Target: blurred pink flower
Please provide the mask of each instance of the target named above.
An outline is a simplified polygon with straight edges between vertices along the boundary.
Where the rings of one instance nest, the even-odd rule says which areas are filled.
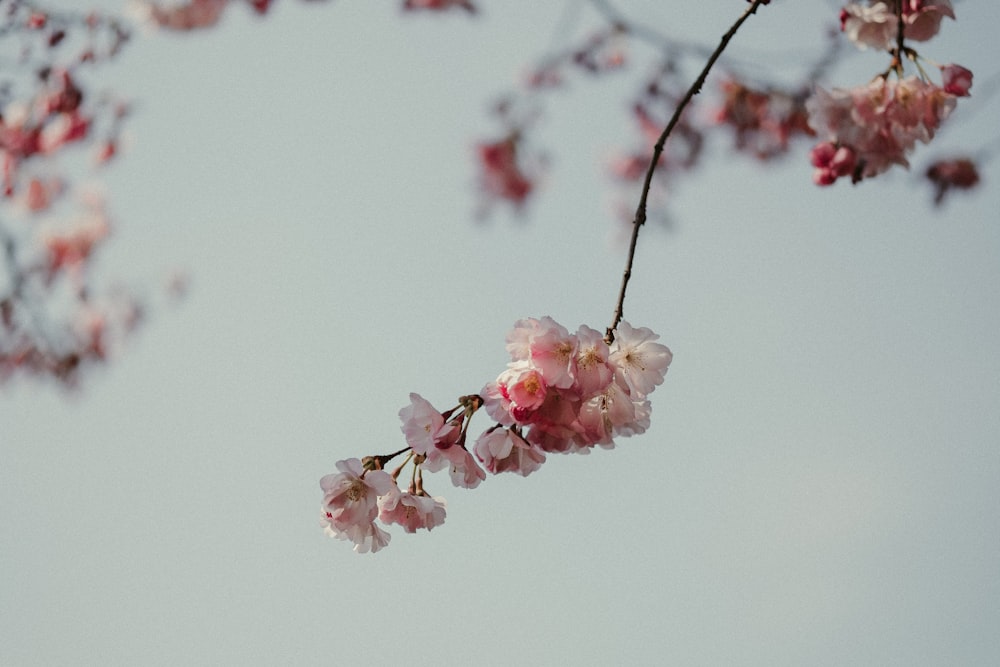
[[[945,92],[961,97],[969,96],[973,78],[973,73],[964,67],[956,64],[941,65],[942,79],[942,86]]]
[[[826,90],[819,87],[806,103],[811,126],[822,140],[809,157],[817,168],[813,179],[819,185],[829,185],[838,177],[850,173],[853,181],[874,176],[887,170],[894,164],[909,166],[908,156],[918,141],[928,143],[955,106],[956,97],[942,88],[914,77],[896,80],[878,77],[869,84],[855,88]],[[853,154],[855,165],[848,171],[848,165]],[[838,152],[845,147],[851,152]]]
[[[477,148],[480,170],[480,185],[485,194],[491,198],[506,200],[518,206],[522,206],[533,190],[533,182],[525,173],[519,159],[518,140],[516,134],[496,142],[479,144]]]
[[[935,205],[940,205],[951,190],[965,190],[974,188],[979,182],[980,178],[976,164],[971,159],[955,159],[939,160],[933,163],[926,172],[926,177],[935,185],[935,194],[934,201]]]
[[[840,15],[841,29],[849,39],[862,49],[870,47],[881,50],[888,50],[895,46],[899,21],[898,16],[895,12],[895,3],[888,3],[880,0],[876,2],[870,1],[867,6],[857,2],[851,2],[842,9]],[[904,38],[914,41],[927,41],[939,33],[941,20],[945,17],[955,19],[954,11],[949,0],[903,0],[903,12]]]

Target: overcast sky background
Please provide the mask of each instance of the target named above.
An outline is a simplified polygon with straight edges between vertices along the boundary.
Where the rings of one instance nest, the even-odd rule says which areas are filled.
[[[641,49],[631,74],[596,82],[579,79],[552,99],[539,137],[553,159],[539,196],[522,219],[499,213],[477,224],[472,146],[494,131],[485,110],[550,45],[568,3],[484,3],[481,16],[401,16],[396,1],[307,5],[285,1],[263,22],[233,6],[219,29],[199,34],[141,36],[101,79],[137,101],[129,150],[104,179],[118,227],[99,269],[144,286],[155,305],[151,320],[109,369],[94,373],[75,396],[43,383],[19,382],[0,390],[0,665],[412,664],[417,665],[980,665],[1000,663],[1000,215],[995,162],[980,189],[935,211],[918,175],[936,146],[921,149],[909,174],[900,170],[858,186],[813,187],[804,151],[771,170],[721,150],[673,193],[670,230],[652,225],[641,238],[625,317],[660,334],[676,355],[666,381],[654,394],[650,431],[588,456],[552,456],[532,477],[491,477],[476,491],[454,489],[444,474],[428,476],[427,487],[449,500],[447,522],[431,534],[407,535],[395,528],[387,550],[363,557],[319,530],[320,479],[342,458],[394,451],[403,445],[397,415],[413,390],[444,409],[497,375],[507,361],[503,336],[519,317],[551,315],[573,331],[581,322],[602,330],[610,320],[624,260],[602,158],[635,140],[626,98],[644,71]],[[836,19],[836,6],[818,1],[774,2],[748,23],[732,50],[794,69]],[[996,4],[955,2],[958,15],[922,53],[970,67],[982,81],[997,73]],[[713,45],[746,4],[742,1],[669,3],[635,0],[618,4],[666,32]],[[997,99],[963,121],[962,104],[939,139],[950,146],[975,149],[998,132]],[[856,86],[885,67],[884,56],[856,54],[834,83]],[[189,296],[173,308],[158,293],[176,267],[192,276]]]

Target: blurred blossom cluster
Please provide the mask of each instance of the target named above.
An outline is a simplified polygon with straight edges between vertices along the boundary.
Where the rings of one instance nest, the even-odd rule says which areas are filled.
[[[120,19],[95,12],[49,12],[30,2],[6,2],[0,24],[2,56],[16,65],[0,74],[0,252],[0,382],[17,375],[52,378],[67,386],[75,386],[82,368],[104,362],[118,342],[141,321],[142,307],[125,287],[97,284],[89,267],[113,229],[105,198],[93,188],[79,183],[119,155],[122,129],[130,106],[107,91],[94,90],[88,76],[96,67],[117,57],[131,36]]]
[[[862,49],[870,47],[879,50],[887,50],[892,48],[898,39],[898,25],[902,23],[904,40],[926,42],[938,33],[943,18],[955,18],[950,0],[901,0],[902,10],[901,18],[896,12],[896,2],[880,0],[865,4],[854,2],[848,4],[841,10],[840,19],[841,29],[852,42]]]
[[[826,139],[811,150],[811,160],[815,169],[813,179],[818,185],[829,185],[842,176],[848,176],[855,182],[884,172],[894,165],[909,166],[908,157],[917,142],[930,143],[941,124],[954,110],[956,96],[940,86],[912,77],[900,80],[879,76],[866,86],[828,91],[819,88],[806,105],[810,112],[810,123],[819,136]]]
[[[829,186],[843,176],[855,183],[887,171],[892,165],[909,166],[908,158],[918,142],[930,143],[945,119],[954,111],[957,97],[967,97],[972,84],[972,72],[956,63],[939,66],[941,81],[937,83],[929,79],[920,63],[920,55],[905,44],[907,40],[922,42],[930,40],[939,32],[943,18],[956,18],[950,0],[902,0],[891,5],[885,2],[851,3],[841,11],[841,28],[850,41],[862,49],[871,48],[890,51],[893,59],[889,69],[866,84],[850,88],[838,88],[828,91],[819,87],[806,103],[810,126],[822,140],[810,152],[814,183]],[[917,63],[921,76],[902,76],[906,60]]]

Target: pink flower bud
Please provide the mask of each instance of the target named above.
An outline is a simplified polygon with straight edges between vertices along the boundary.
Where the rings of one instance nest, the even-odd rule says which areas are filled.
[[[972,84],[973,75],[971,71],[957,64],[949,64],[941,67],[942,79],[942,86],[945,92],[958,96],[969,96],[969,91]]]

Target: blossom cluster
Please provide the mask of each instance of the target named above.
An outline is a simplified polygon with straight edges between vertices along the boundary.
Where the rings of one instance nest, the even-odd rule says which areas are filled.
[[[763,90],[752,87],[734,78],[727,78],[721,84],[722,102],[713,119],[717,124],[730,126],[733,130],[736,150],[746,152],[761,160],[768,160],[787,152],[792,138],[801,135],[812,135],[805,106],[805,95],[788,93],[778,89]]]
[[[893,165],[909,166],[907,156],[914,148],[917,142],[928,143],[955,107],[956,95],[942,87],[911,76],[901,80],[880,76],[866,86],[828,91],[819,87],[807,103],[810,125],[818,135],[826,140],[815,146],[810,155],[814,171],[813,181],[820,185],[830,185],[842,176],[850,176],[853,182],[885,172]]]
[[[963,158],[954,158],[938,160],[931,164],[926,171],[925,176],[934,186],[935,191],[934,198],[935,205],[940,205],[950,190],[965,190],[973,188],[978,184],[980,179],[976,165],[972,160]]]
[[[0,383],[19,375],[53,378],[68,388],[74,386],[82,368],[104,363],[116,346],[143,318],[139,303],[120,287],[97,284],[88,268],[112,229],[104,198],[87,187],[74,186],[73,179],[105,165],[119,153],[122,129],[130,106],[107,91],[94,91],[88,86],[85,71],[115,58],[129,41],[129,32],[119,18],[95,12],[48,11],[38,3],[14,2],[0,16],[0,35],[14,38],[0,41],[0,56],[19,66],[5,71],[0,91],[0,300]]]
[[[407,533],[442,525],[447,510],[444,498],[430,496],[423,487],[423,473],[448,469],[453,486],[474,489],[491,473],[512,472],[526,477],[545,463],[547,453],[587,452],[595,446],[614,447],[614,438],[643,433],[649,427],[651,407],[648,396],[662,382],[673,356],[652,331],[622,322],[607,337],[584,325],[573,334],[550,317],[519,320],[505,339],[511,360],[505,370],[477,394],[462,397],[456,407],[442,413],[419,394],[411,393],[410,403],[398,412],[407,447],[393,454],[343,460],[336,464],[339,471],[321,478],[323,497],[321,523],[327,535],[353,542],[358,553],[375,552],[388,544],[391,535],[376,523],[401,525]],[[466,444],[470,418],[482,407],[495,424],[483,431],[470,449]],[[407,465],[412,464],[410,483],[404,492],[396,482]],[[389,460],[405,454],[405,461],[390,474],[383,469]]]
[[[889,49],[897,42],[900,17],[894,11],[896,2],[871,1],[866,5],[856,2],[852,2],[843,8],[840,15],[841,28],[848,38],[860,48]],[[954,20],[955,16],[950,0],[901,0],[902,10],[903,37],[908,40],[921,42],[929,40],[939,32],[941,22],[945,16]]]
[[[235,0],[176,0],[164,2],[160,0],[132,0],[129,8],[134,17],[140,22],[150,27],[179,32],[194,31],[213,27],[218,24],[227,9]],[[243,4],[247,4],[255,15],[265,16],[272,8],[274,0],[244,0]]]
[[[236,0],[176,0],[172,1],[154,0],[133,0],[130,7],[131,11],[139,21],[155,28],[182,32],[199,30],[213,27],[218,24],[227,9]],[[478,10],[470,0],[403,0],[401,7],[403,11],[427,10],[432,11],[443,11],[451,9],[461,9],[473,15]],[[275,0],[243,0],[256,15],[264,16],[272,9]],[[306,0],[313,2],[320,2],[324,0]]]
[[[522,206],[532,191],[534,183],[524,167],[519,150],[520,135],[516,132],[500,140],[481,143],[475,147],[480,168],[480,187],[487,200],[506,200],[517,206]]]
[[[892,165],[909,166],[908,156],[919,142],[928,143],[955,107],[957,98],[968,96],[972,83],[972,72],[956,63],[940,66],[941,84],[930,81],[922,67],[919,76],[903,77],[904,58],[917,62],[919,56],[904,41],[926,41],[938,33],[943,17],[955,19],[950,0],[904,0],[891,6],[885,2],[851,3],[841,11],[841,28],[851,41],[861,48],[889,49],[893,59],[890,68],[865,85],[852,88],[818,89],[806,103],[810,126],[822,140],[810,153],[814,182],[819,185],[829,185],[848,175],[854,183],[887,171]],[[901,13],[893,13],[896,6]]]
[[[626,322],[620,323],[611,346],[597,331],[584,325],[573,335],[549,317],[519,321],[507,337],[507,348],[512,360],[505,371],[482,390],[486,413],[500,425],[518,430],[526,429],[523,439],[542,452],[584,451],[596,445],[612,447],[615,435],[626,436],[643,433],[649,425],[650,405],[647,397],[662,381],[672,358],[670,350],[656,341],[659,337],[647,328],[633,328]],[[477,444],[477,455],[489,466],[505,465],[485,454]],[[507,464],[505,468],[526,474],[531,471]]]

